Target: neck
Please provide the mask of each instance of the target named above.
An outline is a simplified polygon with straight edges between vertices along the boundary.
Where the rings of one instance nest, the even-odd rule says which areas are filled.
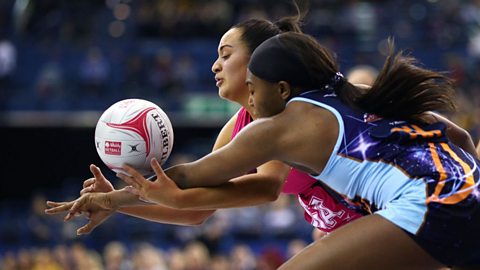
[[[253,108],[248,104],[248,96],[247,96],[241,100],[234,101],[238,104],[247,110],[247,111],[254,121],[256,118],[254,116],[253,112]]]

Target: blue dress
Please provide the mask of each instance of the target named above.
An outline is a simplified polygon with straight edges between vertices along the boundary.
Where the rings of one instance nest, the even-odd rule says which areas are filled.
[[[402,121],[383,119],[352,108],[341,102],[335,94],[314,90],[293,98],[288,102],[307,102],[323,108],[335,115],[339,126],[339,134],[336,144],[324,169],[316,178],[341,196],[368,206],[374,213],[382,216],[406,231],[413,239],[436,259],[448,265],[480,265],[480,218],[479,161],[447,140],[445,133],[445,126],[442,122],[429,125],[417,125]]]

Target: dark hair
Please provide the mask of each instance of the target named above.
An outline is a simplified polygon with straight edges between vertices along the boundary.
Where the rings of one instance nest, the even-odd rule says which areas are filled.
[[[384,65],[370,90],[366,91],[359,89],[344,79],[337,85],[335,92],[340,99],[347,104],[361,109],[366,112],[386,118],[418,122],[422,122],[421,114],[427,111],[451,111],[455,109],[453,84],[451,79],[440,73],[428,70],[418,66],[415,58],[406,55],[401,51],[395,54],[393,41],[389,39],[389,54]],[[281,41],[286,53],[289,51],[295,54],[304,71],[308,73],[309,80],[303,85],[292,85],[295,95],[308,90],[323,88],[331,83],[339,69],[338,64],[333,54],[326,48],[322,46],[312,37],[304,34],[291,32],[280,34],[278,37]]]
[[[453,81],[441,73],[428,70],[419,66],[417,61],[414,57],[404,54],[403,50],[395,54],[395,48],[393,39],[388,39],[388,45],[389,53],[383,67],[380,71],[370,90],[360,97],[356,103],[369,112],[387,118],[417,121],[421,122],[421,114],[427,111],[454,111],[456,107],[454,100],[454,90]]]
[[[301,8],[297,1],[292,1],[292,2],[296,9],[298,15],[284,17],[274,22],[264,19],[251,19],[237,24],[232,27],[242,30],[241,38],[249,50],[250,54],[264,41],[271,37],[284,32],[295,32],[302,33],[301,27],[302,21],[306,14],[307,5],[302,5]]]
[[[289,59],[296,58],[299,68],[292,67],[298,71],[292,73],[302,74],[301,77],[309,79],[289,81],[293,90],[291,98],[305,91],[322,88],[327,85],[332,85],[333,81],[339,71],[339,66],[333,53],[328,49],[319,44],[316,39],[308,35],[300,33],[289,32],[278,35],[278,38],[282,45],[284,51],[280,53],[279,57],[287,58],[287,55],[294,55]],[[356,89],[352,84],[348,83],[345,79],[341,78],[340,81],[335,82],[337,86],[336,91],[337,96],[344,102],[351,106],[357,106],[354,102],[361,93],[361,91]],[[288,67],[288,65],[274,65],[278,68],[283,68]],[[275,70],[274,66],[269,69]],[[285,78],[280,79],[285,81]]]

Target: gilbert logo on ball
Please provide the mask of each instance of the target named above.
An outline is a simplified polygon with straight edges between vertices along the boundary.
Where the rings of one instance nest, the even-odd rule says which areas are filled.
[[[118,102],[109,107],[101,116],[97,124],[95,131],[95,143],[97,152],[104,163],[111,169],[116,172],[122,171],[122,164],[128,164],[132,166],[144,175],[152,173],[150,161],[154,156],[162,165],[167,160],[172,150],[174,137],[173,129],[170,120],[164,111],[158,106],[152,102],[140,99],[127,99]]]

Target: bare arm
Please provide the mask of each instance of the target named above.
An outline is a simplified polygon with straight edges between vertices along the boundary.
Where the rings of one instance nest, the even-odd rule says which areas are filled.
[[[426,120],[429,122],[434,122],[438,121],[443,123],[447,126],[446,130],[446,134],[449,140],[454,144],[458,146],[467,152],[476,157],[478,157],[478,151],[476,151],[474,143],[472,138],[470,134],[464,129],[459,126],[448,119],[444,117],[439,114],[432,112],[426,112]]]
[[[155,222],[168,224],[185,225],[200,225],[213,214],[216,210],[206,210],[202,211],[196,210],[186,210],[174,209],[160,205],[138,205],[136,206],[127,206],[119,208],[119,212],[135,217]]]
[[[273,140],[268,132],[269,126],[273,126],[270,119],[262,120],[255,121],[241,131],[233,141],[221,148],[198,160],[193,162],[177,165],[167,169],[165,173],[176,182],[179,187],[183,188],[217,186],[225,183],[231,179],[241,176],[257,166],[270,160],[273,148]]]
[[[202,189],[193,189],[185,192],[176,203],[170,206],[181,208],[196,209],[195,211],[191,210],[181,210],[159,205],[138,205],[138,199],[130,193],[123,197],[124,191],[113,191],[113,187],[110,183],[103,175],[98,167],[91,165],[90,168],[95,177],[85,181],[81,194],[102,191],[106,192],[111,191],[109,201],[116,205],[109,207],[121,213],[155,222],[172,224],[187,225],[197,225],[203,222],[214,213],[214,209],[221,208],[249,206],[256,205],[274,200],[277,198],[284,180],[290,168],[282,163],[273,161],[263,165],[258,168],[258,173],[241,177],[218,187]],[[231,130],[230,126],[233,121],[229,121],[220,134],[215,147],[221,147],[226,143],[221,141],[231,138],[226,131]],[[65,206],[67,203],[57,204],[52,202],[51,207],[58,207],[53,213],[64,212],[69,210]]]
[[[290,162],[311,173],[318,173],[322,171],[338,138],[338,123],[333,114],[314,105],[303,102],[291,102],[283,112],[273,117],[256,120],[241,131],[231,143],[216,151],[194,162],[178,165],[165,170],[166,175],[175,181],[178,186],[183,188],[217,186],[243,174],[253,168],[270,160],[278,160],[284,162]]]
[[[216,187],[203,187],[183,189],[179,189],[172,180],[167,183],[161,180],[159,184],[171,184],[171,189],[164,186],[158,186],[158,190],[170,193],[162,195],[155,191],[156,196],[162,204],[170,207],[182,209],[212,209],[253,206],[276,200],[280,194],[283,183],[290,170],[290,167],[278,161],[271,161],[259,167],[257,173],[245,175],[231,180],[226,183]],[[170,198],[174,200],[167,200]]]
[[[203,211],[198,210],[196,211],[184,211],[159,205],[137,205],[133,206],[126,206],[118,208],[118,212],[131,216],[155,222],[164,223],[186,225],[194,225],[203,223],[207,219],[215,212],[215,208],[211,207],[207,210]],[[214,144],[213,151],[222,147],[227,144],[230,140],[231,135],[238,115],[236,113],[225,125],[220,132]],[[201,201],[203,197],[209,198],[208,193],[204,193],[202,194],[192,194],[194,198],[198,198],[198,201],[193,199],[191,203],[195,202],[199,205],[208,205],[209,200]],[[225,192],[229,192],[227,188],[219,188],[220,190],[227,189]],[[228,202],[225,198],[224,197],[222,201]],[[222,197],[229,196],[227,194]],[[234,198],[232,194],[230,198]],[[235,202],[231,202],[233,206]]]
[[[181,209],[209,210],[208,213],[213,214],[213,209],[253,206],[272,201],[277,199],[284,181],[290,169],[290,167],[278,161],[270,161],[258,167],[256,173],[241,176],[219,186],[206,188],[196,188],[181,190],[173,183],[169,186],[157,186],[156,190],[162,190],[162,192],[156,192],[156,196],[157,200],[153,199],[153,201],[162,201],[165,206]],[[147,219],[155,221],[155,212],[158,212],[161,218],[158,222],[163,222],[164,218],[162,207],[153,208],[153,206],[133,207],[121,207],[120,211],[127,214],[139,217],[150,215]],[[231,133],[236,119],[236,115],[227,123],[220,133],[215,144],[214,151],[222,147],[230,141]],[[173,197],[177,200],[166,203],[160,197],[165,193],[171,194],[176,193],[177,195],[167,197]],[[202,213],[193,216],[208,216]],[[167,208],[167,211],[175,213],[172,209]],[[150,208],[153,212],[147,212]]]
[[[477,153],[477,157],[480,157],[480,140],[477,145],[476,151]]]
[[[184,211],[170,208],[158,205],[148,204],[142,203],[138,201],[138,197],[122,190],[114,190],[113,186],[104,176],[99,168],[93,164],[89,167],[94,177],[87,180],[83,183],[83,188],[79,195],[85,195],[89,193],[99,193],[99,192],[111,194],[111,200],[118,199],[122,199],[122,194],[124,194],[123,200],[117,202],[117,206],[112,206],[116,211],[127,215],[151,221],[162,223],[185,225],[194,225],[201,224],[215,212],[211,210],[203,211]],[[67,205],[67,203],[53,203],[49,206],[54,207]],[[69,210],[66,208],[59,208],[59,211],[55,212],[65,212]],[[122,205],[129,205],[127,206],[120,206]]]

